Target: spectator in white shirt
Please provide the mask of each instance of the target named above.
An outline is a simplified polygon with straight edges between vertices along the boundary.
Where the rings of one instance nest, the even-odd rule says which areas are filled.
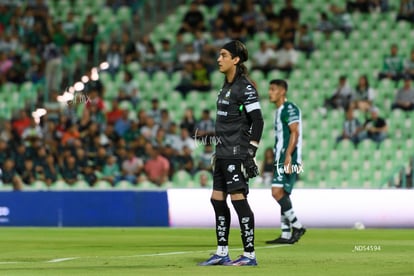
[[[22,138],[28,146],[34,146],[36,142],[43,138],[43,134],[42,129],[35,121],[32,117],[31,119],[31,122],[29,127],[25,128],[22,134]]]
[[[293,43],[290,41],[285,41],[282,48],[277,51],[276,52],[276,68],[287,73],[287,78],[288,78],[292,70],[293,70],[297,63],[298,59],[298,53],[294,47]]]
[[[394,102],[391,107],[393,109],[400,109],[406,111],[410,111],[414,110],[414,88],[412,88],[411,84],[411,80],[408,76],[404,78],[404,83],[403,87],[398,90],[396,95],[395,98]]]
[[[276,58],[276,56],[275,52],[272,48],[267,45],[266,41],[262,40],[260,43],[260,47],[259,50],[254,53],[252,59],[252,70],[261,70],[267,77],[267,73],[273,69],[275,69],[274,62]]]
[[[185,51],[178,56],[178,61],[182,64],[186,63],[187,62],[196,62],[200,59],[200,55],[199,53],[195,51],[193,44],[189,43],[185,45]]]
[[[372,105],[374,98],[375,91],[369,84],[368,77],[365,75],[363,75],[359,77],[358,82],[355,88],[355,91],[353,91],[352,100],[352,108],[358,109],[365,112],[369,110],[372,106]]]
[[[189,132],[186,128],[182,127],[181,130],[180,134],[180,138],[177,142],[177,145],[173,145],[178,151],[179,154],[182,154],[185,146],[187,147],[193,152],[195,148],[196,144],[194,139],[190,136]]]

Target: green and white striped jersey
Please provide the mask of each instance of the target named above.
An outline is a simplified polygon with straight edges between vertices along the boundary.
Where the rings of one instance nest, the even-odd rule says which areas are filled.
[[[284,101],[286,102],[278,108],[276,112],[275,125],[274,124],[275,134],[275,160],[280,164],[284,163],[285,156],[285,152],[288,146],[291,133],[290,132],[289,125],[298,121],[299,125],[299,135],[296,147],[292,153],[292,164],[302,164],[302,159],[301,155],[302,151],[302,123],[301,112],[299,108],[293,103],[288,101]]]

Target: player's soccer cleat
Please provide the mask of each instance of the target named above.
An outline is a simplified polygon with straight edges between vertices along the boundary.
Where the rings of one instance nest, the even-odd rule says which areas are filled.
[[[224,256],[220,256],[216,254],[214,254],[207,260],[198,264],[200,266],[204,266],[219,265],[223,265],[231,262],[229,255]]]
[[[305,234],[306,230],[303,226],[302,228],[292,228],[292,236],[290,240],[291,245],[292,244],[298,242],[301,237]]]
[[[273,240],[266,241],[266,244],[290,244],[290,239],[282,238],[280,235],[279,237]]]
[[[242,255],[237,259],[228,263],[226,263],[223,265],[230,266],[257,266],[257,263],[256,258],[250,258]]]

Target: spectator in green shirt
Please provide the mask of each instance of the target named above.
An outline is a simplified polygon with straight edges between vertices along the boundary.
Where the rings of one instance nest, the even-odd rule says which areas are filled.
[[[377,77],[381,80],[387,78],[387,79],[391,79],[396,82],[396,86],[398,85],[398,81],[402,78],[403,74],[403,70],[404,60],[403,56],[399,55],[398,52],[398,48],[397,44],[392,44],[390,48],[390,54],[383,57],[383,67],[381,71]]]

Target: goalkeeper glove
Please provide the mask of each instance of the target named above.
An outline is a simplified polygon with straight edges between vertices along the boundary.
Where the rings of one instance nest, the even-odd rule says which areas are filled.
[[[245,177],[246,178],[253,178],[259,175],[259,172],[258,167],[255,161],[255,157],[257,149],[257,147],[251,143],[250,143],[247,150],[247,156],[242,165],[242,170]]]

